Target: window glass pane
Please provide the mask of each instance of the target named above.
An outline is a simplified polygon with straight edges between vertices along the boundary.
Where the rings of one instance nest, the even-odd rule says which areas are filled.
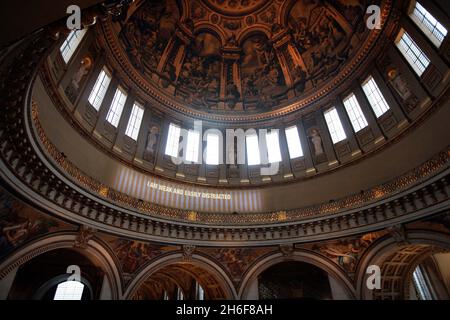
[[[345,139],[346,139],[346,135],[339,117],[337,110],[333,107],[325,112],[324,115],[333,143],[337,143]]]
[[[206,156],[206,164],[211,165],[218,165],[219,163],[219,143],[220,139],[218,134],[208,133],[207,135]]]
[[[204,300],[204,290],[202,286],[197,282],[196,285],[197,296],[197,300]]]
[[[200,133],[196,131],[190,130],[188,133],[186,151],[186,160],[189,161],[194,162],[198,162],[199,153]]]
[[[77,281],[65,281],[67,282],[60,283],[57,287],[57,289],[55,293],[54,300],[81,300],[83,291],[85,286],[81,283]]]
[[[181,131],[180,127],[177,126],[173,124],[170,124],[169,128],[168,137],[166,145],[165,154],[174,157],[178,157],[179,151],[179,143]]]
[[[357,132],[366,127],[368,124],[355,95],[353,93],[345,99],[344,100],[344,105],[351,122],[355,132]]]
[[[271,132],[266,135],[266,139],[269,163],[272,163],[281,162],[282,160],[279,143],[279,138],[278,131],[272,130],[271,131]]]
[[[389,110],[389,107],[385,99],[375,81],[371,75],[362,85],[363,90],[377,118],[379,117]]]
[[[292,159],[304,156],[303,155],[303,151],[301,145],[300,138],[298,132],[297,126],[293,126],[286,129],[285,130],[286,137],[290,156],[291,160]]]
[[[447,29],[418,2],[416,2],[414,9],[410,16],[411,18],[423,32],[431,41],[435,46],[440,47],[443,41],[447,34]]]
[[[179,286],[177,289],[177,300],[184,300],[184,295],[182,290]]]
[[[119,87],[116,91],[111,105],[107,115],[106,120],[115,127],[117,127],[126,101],[127,95],[122,88]]]
[[[138,135],[139,131],[142,121],[144,112],[144,108],[142,106],[137,103],[136,102],[133,106],[131,114],[128,122],[127,127],[125,134],[135,140],[137,140]]]
[[[428,66],[430,62],[429,58],[425,54],[417,45],[412,39],[406,31],[404,31],[401,37],[396,44],[400,51],[406,59],[416,73],[417,73],[420,77]]]
[[[421,269],[419,264],[419,266],[417,266],[413,273],[413,280],[414,286],[415,286],[420,300],[432,300],[433,298],[430,291]]]
[[[99,110],[102,103],[111,80],[111,76],[109,75],[109,71],[105,68],[103,68],[99,75],[91,92],[88,100],[91,105],[98,111]]]
[[[65,40],[60,48],[60,51],[64,61],[67,63],[69,62],[72,56],[86,33],[87,29],[83,29],[81,30],[74,30],[70,32],[68,36]]]
[[[247,151],[248,165],[259,165],[260,163],[260,155],[258,142],[258,138],[256,134],[251,134],[253,135],[247,135],[246,138],[246,145]]]

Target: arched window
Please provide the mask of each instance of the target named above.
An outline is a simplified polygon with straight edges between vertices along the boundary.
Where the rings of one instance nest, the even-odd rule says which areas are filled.
[[[384,114],[389,110],[389,106],[381,92],[373,77],[369,76],[362,84],[362,87],[365,94],[377,118]]]
[[[333,142],[335,144],[347,138],[337,111],[335,107],[331,107],[333,108],[328,109],[324,114],[327,125]]]
[[[211,165],[219,165],[220,139],[219,135],[215,133],[208,133],[206,139],[207,144],[206,145],[206,164]]]
[[[198,163],[199,153],[200,137],[200,133],[197,131],[193,130],[189,130],[188,133],[186,151],[186,160],[191,162]]]
[[[356,97],[352,92],[350,95],[345,98],[343,102],[348,115],[355,132],[357,132],[368,126],[368,124]]]
[[[421,300],[432,300],[433,298],[429,288],[428,284],[420,267],[421,266],[417,266],[413,273],[413,282],[418,294],[418,298]]]
[[[252,133],[254,134],[250,134],[246,135],[246,139],[247,157],[248,164],[249,166],[254,165],[259,165],[261,161],[260,159],[260,155],[258,137],[256,133]]]
[[[204,290],[202,286],[197,282],[196,283],[196,299],[199,300],[204,300]]]
[[[99,110],[105,96],[108,88],[111,81],[111,75],[107,68],[103,67],[99,75],[91,92],[88,100],[91,105],[98,111]]]
[[[63,43],[60,49],[61,54],[66,64],[69,62],[74,53],[81,42],[81,41],[86,33],[86,29],[81,29],[83,30],[75,30],[71,31],[66,39]]]
[[[179,149],[179,143],[180,139],[181,129],[180,127],[176,125],[171,123],[169,126],[168,136],[165,150],[165,154],[169,156],[176,157],[178,157]]]
[[[115,94],[107,115],[106,120],[112,125],[117,128],[118,125],[122,114],[125,103],[127,98],[127,94],[123,88],[119,87],[118,87]]]
[[[266,133],[266,142],[268,154],[268,158],[270,164],[271,163],[281,162],[282,160],[279,142],[279,137],[278,130],[271,130],[270,133]]]
[[[298,126],[292,126],[290,127],[285,129],[286,138],[288,146],[290,157],[292,159],[296,158],[301,157],[303,156],[303,152],[297,127]]]
[[[139,131],[140,129],[143,118],[144,112],[144,107],[137,102],[135,102],[132,109],[131,115],[130,115],[125,134],[130,137],[134,140],[137,140]]]
[[[410,14],[410,17],[430,40],[435,46],[439,48],[447,34],[447,29],[428,11],[418,2],[416,2],[413,10]]]
[[[81,282],[75,281],[67,281],[60,283],[57,287],[54,298],[54,300],[81,300],[83,292],[85,286]]]
[[[179,287],[177,287],[177,300],[184,300],[184,294],[181,288]]]
[[[420,77],[426,69],[430,63],[430,60],[424,52],[420,48],[412,38],[406,31],[402,29],[396,41],[396,45],[402,54],[417,74]]]

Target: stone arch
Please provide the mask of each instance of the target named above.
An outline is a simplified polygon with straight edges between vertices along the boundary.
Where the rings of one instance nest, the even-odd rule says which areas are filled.
[[[131,299],[135,294],[139,288],[147,279],[160,270],[166,267],[182,263],[187,263],[198,266],[213,276],[220,285],[225,295],[226,299],[237,299],[237,294],[232,281],[222,267],[210,259],[198,254],[193,254],[187,261],[181,252],[177,252],[152,261],[146,266],[142,268],[138,274],[136,275],[128,286],[123,295],[124,299]]]
[[[355,291],[352,282],[343,269],[327,258],[317,253],[305,250],[296,250],[289,256],[285,256],[280,252],[267,256],[256,262],[251,266],[244,276],[244,277],[239,289],[238,294],[239,299],[247,299],[252,283],[256,280],[259,275],[272,266],[282,262],[288,262],[288,261],[309,263],[323,270],[333,278],[343,291],[346,299],[355,299]]]
[[[205,21],[198,23],[194,26],[194,38],[200,33],[204,32],[209,33],[217,37],[220,41],[222,46],[225,46],[227,42],[227,37],[223,30],[219,28],[215,25],[209,22]]]
[[[246,40],[252,36],[261,34],[265,36],[269,41],[271,38],[271,31],[269,27],[264,25],[255,25],[246,29],[238,35],[237,39],[236,40],[240,48]]]
[[[295,5],[296,1],[297,0],[291,0],[287,1],[284,1],[279,11],[279,16],[277,17],[277,21],[280,25],[284,27],[288,27],[288,17],[293,6]]]
[[[356,294],[359,299],[402,299],[408,296],[406,289],[413,271],[418,264],[433,253],[444,251],[450,251],[450,235],[430,230],[412,230],[405,232],[404,239],[398,240],[389,235],[384,236],[373,243],[364,253],[359,262],[355,273],[356,277]],[[382,289],[371,292],[365,284],[367,277],[366,270],[369,265],[378,265],[381,270],[381,283]]]
[[[102,269],[107,277],[110,288],[110,296],[112,300],[120,299],[122,291],[122,283],[116,259],[108,247],[98,239],[93,238],[88,241],[85,247],[79,248],[74,246],[78,233],[72,232],[55,234],[40,238],[20,248],[7,257],[0,265],[0,282],[6,279],[11,272],[33,259],[45,253],[59,249],[71,249],[83,255],[90,260],[96,262]]]

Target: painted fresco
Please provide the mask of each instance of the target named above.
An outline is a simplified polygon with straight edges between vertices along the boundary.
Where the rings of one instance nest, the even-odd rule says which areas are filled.
[[[242,83],[244,100],[247,108],[270,109],[276,102],[276,96],[282,94],[286,89],[283,74],[278,62],[275,51],[265,36],[261,35],[255,35],[246,40],[242,46],[243,56],[240,62]]]
[[[132,274],[149,261],[165,253],[180,249],[176,246],[166,246],[149,243],[118,238],[109,237],[109,243],[115,253],[121,264],[122,270],[125,274]]]
[[[365,10],[368,4],[365,0],[332,0],[328,1],[314,0],[303,0],[284,5],[284,1],[269,2],[261,1],[203,1],[197,0],[187,3],[170,0],[159,1],[149,0],[142,3],[123,26],[120,37],[124,49],[133,65],[148,80],[177,98],[190,108],[205,111],[211,110],[253,112],[274,110],[284,103],[317,87],[337,76],[355,55],[370,32],[364,22]],[[249,27],[255,29],[246,35]]]
[[[145,75],[149,76],[157,70],[158,64],[169,39],[175,31],[177,22],[180,14],[175,0],[167,0],[163,1],[157,0],[147,0],[133,16],[127,21],[120,34],[120,38],[133,65]]]
[[[38,237],[55,231],[61,229],[71,229],[70,225],[64,223],[56,219],[49,217],[26,205],[13,197],[0,188],[0,259],[4,257],[20,246]]]
[[[220,76],[222,64],[221,60],[220,49],[221,45],[219,40],[213,35],[209,33],[199,33],[188,50],[181,71],[178,82],[181,87],[180,90],[189,104],[198,109],[207,108],[217,104],[219,100],[220,84]]]

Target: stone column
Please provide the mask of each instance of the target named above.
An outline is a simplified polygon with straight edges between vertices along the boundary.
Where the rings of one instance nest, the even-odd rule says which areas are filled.
[[[334,101],[334,105],[337,111],[349,143],[351,150],[351,155],[354,156],[361,154],[362,151],[356,139],[354,130],[346,110],[345,107],[342,102],[341,99],[337,99]]]
[[[90,73],[89,77],[86,82],[86,84],[83,91],[80,95],[80,97],[75,109],[74,112],[75,117],[82,122],[83,116],[87,111],[86,108],[91,108],[94,112],[95,110],[88,101],[90,95],[95,85],[97,79],[100,73],[105,65],[105,56],[101,56],[96,59],[93,69]]]
[[[130,118],[133,106],[135,102],[136,96],[134,92],[130,90],[127,95],[127,97],[117,128],[116,133],[116,137],[114,145],[114,150],[120,153],[128,150],[122,150],[127,148],[126,144],[131,144],[135,146],[136,142],[130,137],[126,136],[125,132]],[[132,153],[133,157],[134,157],[134,151]]]
[[[326,153],[328,160],[328,166],[332,166],[340,163],[337,159],[332,140],[324,117],[324,112],[326,109],[319,108],[315,113],[317,124],[319,126],[325,153]]]
[[[353,86],[354,93],[363,113],[374,136],[375,145],[376,144],[385,140],[386,138],[383,133],[377,121],[377,119],[373,110],[364,92],[361,87],[360,83],[355,82]]]
[[[372,70],[372,76],[389,106],[393,113],[397,121],[397,128],[399,129],[403,127],[409,123],[409,121],[404,112],[400,106],[397,102],[389,89],[386,84],[384,79],[377,69]]]
[[[285,132],[284,127],[278,127],[279,137],[279,141],[280,151],[282,159],[280,163],[281,164],[282,162],[283,168],[283,172],[278,173],[284,177],[287,177],[292,174],[292,172],[290,160],[290,156],[288,148],[287,140]]]
[[[119,83],[117,79],[114,75],[114,73],[113,73],[111,81],[104,98],[98,112],[98,116],[97,120],[93,134],[97,138],[101,139],[104,125],[105,120],[106,122],[106,117],[114,97],[116,90],[118,89]]]
[[[305,160],[306,174],[315,174],[317,171],[314,165],[312,158],[312,152],[310,148],[310,145],[308,141],[308,135],[305,129],[303,122],[303,120],[302,119],[299,123],[298,121],[297,127],[299,134],[300,141],[302,148],[303,153]]]

